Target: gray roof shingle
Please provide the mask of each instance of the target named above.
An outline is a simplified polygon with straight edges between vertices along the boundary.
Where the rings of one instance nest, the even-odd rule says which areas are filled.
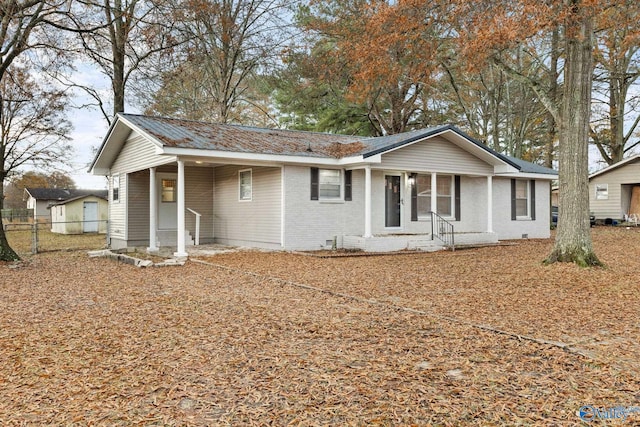
[[[63,201],[75,198],[89,196],[91,195],[107,199],[107,190],[96,190],[74,189],[46,188],[36,188],[28,187],[24,189],[34,198],[38,200]]]

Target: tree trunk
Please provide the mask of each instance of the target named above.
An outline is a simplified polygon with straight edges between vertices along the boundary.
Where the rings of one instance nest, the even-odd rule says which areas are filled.
[[[20,259],[16,252],[11,248],[7,240],[2,221],[0,216],[0,261],[16,261]],[[4,206],[4,184],[5,178],[4,173],[0,178],[0,212]]]
[[[595,266],[601,264],[594,252],[590,232],[588,180],[588,147],[593,65],[592,39],[593,35],[592,17],[586,7],[582,6],[580,0],[567,0],[565,4],[570,7],[570,14],[567,18],[565,39],[566,53],[564,87],[559,137],[559,204],[558,229],[554,248],[546,262],[572,262],[582,266]]]

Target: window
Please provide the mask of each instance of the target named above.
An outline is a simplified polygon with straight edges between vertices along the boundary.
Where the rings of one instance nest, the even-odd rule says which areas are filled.
[[[453,217],[453,210],[454,192],[453,177],[450,175],[436,175],[437,200],[436,205],[436,212],[443,217]],[[417,187],[417,211],[418,219],[429,219],[431,210],[431,175],[422,174],[418,174],[415,179],[415,183]]]
[[[516,192],[515,196],[516,210],[516,217],[529,217],[529,200],[528,193],[529,195],[528,186],[528,181],[516,180]]]
[[[252,201],[252,169],[246,170],[239,170],[239,200],[244,201]]]
[[[162,179],[161,184],[161,202],[170,203],[176,202],[176,179]]]
[[[534,180],[523,180],[511,179],[511,220],[536,220],[535,197],[535,192],[536,184]]]
[[[319,169],[319,195],[320,199],[339,199],[341,196],[341,175],[340,170],[324,169]]]
[[[452,217],[452,203],[453,199],[452,188],[452,176],[437,176],[437,213],[442,216],[447,217]]]
[[[119,201],[119,195],[120,179],[120,175],[114,175],[112,178],[112,201],[115,202]]]
[[[595,191],[595,199],[598,200],[608,200],[608,184],[596,184]]]
[[[342,174],[340,169],[325,169],[311,168],[311,200],[340,200],[342,196]]]

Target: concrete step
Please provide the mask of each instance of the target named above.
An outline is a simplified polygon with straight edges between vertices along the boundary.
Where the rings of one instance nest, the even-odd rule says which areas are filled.
[[[436,240],[426,239],[411,239],[408,241],[407,248],[409,250],[416,250],[428,252],[432,252],[437,251],[445,249],[440,242]]]

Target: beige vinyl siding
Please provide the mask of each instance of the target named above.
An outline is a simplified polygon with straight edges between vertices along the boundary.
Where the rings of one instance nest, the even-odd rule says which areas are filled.
[[[214,234],[213,211],[214,202],[213,197],[214,169],[206,167],[185,167],[185,208],[189,208],[201,214],[200,225],[200,243],[209,243],[213,241]],[[185,214],[185,220],[187,229],[195,239],[196,216],[188,210]]]
[[[149,170],[139,171],[128,175],[128,188],[129,188],[127,201],[128,207],[128,240],[136,243],[131,246],[139,245],[143,242],[149,242]]]
[[[589,191],[590,209],[595,215],[597,219],[604,219],[608,218],[617,219],[621,219],[628,212],[631,194],[631,189],[634,184],[640,186],[640,161],[623,165],[618,168],[592,178],[589,183]],[[608,199],[604,200],[596,200],[595,193],[597,184],[608,184]]]
[[[116,159],[111,167],[111,173],[121,173],[139,171],[152,167],[161,165],[173,160],[173,158],[156,154],[156,145],[144,137],[137,135],[129,138],[124,144]]]
[[[481,175],[493,174],[493,167],[452,143],[440,137],[435,138],[413,144],[382,155],[382,164],[378,168],[389,170],[397,170],[417,172],[431,172],[452,173],[468,175],[474,174]]]
[[[126,225],[126,205],[128,184],[127,181],[127,174],[120,174],[119,200],[114,202],[113,201],[113,176],[109,176],[109,218],[110,238],[126,240],[127,236]]]
[[[232,166],[223,166],[215,169],[214,176],[215,185],[214,200],[214,220],[215,240],[220,243],[269,247],[280,247],[281,235],[281,169],[272,167]],[[252,201],[239,201],[239,170],[252,169]]]
[[[200,233],[201,243],[211,242],[213,238],[213,169],[204,167],[185,167],[185,207],[190,208],[201,214]],[[149,242],[149,184],[149,170],[129,174],[128,221],[129,225],[128,240],[137,246],[142,242]],[[195,238],[195,215],[187,211],[185,215],[186,228]],[[177,172],[176,168],[166,166],[158,169],[159,173],[166,172],[173,173]]]

